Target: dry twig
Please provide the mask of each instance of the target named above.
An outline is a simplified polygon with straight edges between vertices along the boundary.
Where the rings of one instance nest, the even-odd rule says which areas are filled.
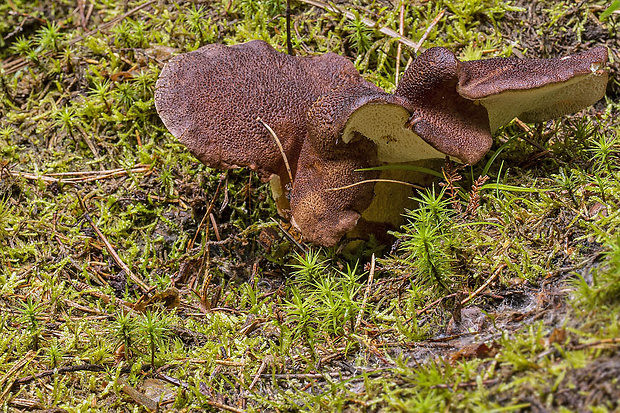
[[[250,390],[255,386],[266,368],[267,368],[275,362],[274,357],[271,355],[267,355],[263,360],[257,372],[254,377],[252,382],[248,388]]]
[[[400,63],[402,51],[402,43],[399,42],[397,48],[396,66],[395,71],[395,85],[397,86],[399,82],[400,68]],[[399,26],[399,33],[402,37],[404,34],[404,18],[405,6],[404,1],[401,1],[400,7]]]
[[[525,135],[519,135],[520,138],[534,147],[541,151],[538,155],[537,153],[537,158],[549,155],[548,156],[552,157],[556,161],[561,163],[565,163],[565,162],[557,158],[551,151],[547,149],[539,143],[534,139],[534,134],[531,128],[526,124],[518,118],[513,119],[517,125],[527,134]]]
[[[31,350],[24,357],[14,364],[4,376],[0,380],[0,391],[5,384],[6,383],[10,383],[0,395],[0,404],[2,404],[18,380],[16,378],[20,371],[24,368],[33,360],[37,353]]]
[[[409,186],[420,190],[424,190],[425,188],[419,185],[418,185],[403,181],[388,179],[370,179],[368,180],[364,180],[340,187],[334,188],[329,188],[324,191],[330,192],[343,190],[351,188],[361,184],[372,183],[382,182],[393,183]]]
[[[469,296],[461,301],[461,305],[464,306],[470,302],[489,286],[501,273],[502,269],[506,268],[506,264],[501,264],[495,271],[487,281]]]
[[[256,120],[259,122],[267,129],[274,139],[284,161],[291,184],[293,182],[293,178],[292,171],[282,144],[274,130],[266,123],[259,117]]]
[[[72,372],[86,371],[97,372],[105,371],[108,366],[95,364],[82,364],[84,365],[65,366],[49,370],[46,370],[36,374],[23,377],[16,380],[13,385],[13,389],[16,390],[19,386],[30,383],[35,380],[56,375],[64,374]],[[121,371],[126,373],[131,370],[131,366],[126,366]]]
[[[100,171],[80,171],[57,173],[51,173],[40,175],[26,172],[6,170],[11,176],[22,177],[28,180],[41,180],[48,183],[58,183],[73,184],[84,183],[106,179],[116,178],[126,176],[132,173],[148,173],[152,172],[151,166],[142,164],[140,164],[130,169],[118,168],[117,169]]]
[[[362,17],[361,22],[369,28],[375,29],[387,36],[397,39],[401,43],[413,48],[415,50],[419,49],[419,44],[408,38],[387,27],[378,28],[378,23],[366,17]],[[348,20],[356,20],[355,14],[350,11],[344,9],[337,6],[333,3],[326,3],[316,0],[299,0],[299,1],[325,10],[344,15]]]
[[[295,239],[277,220],[272,217],[271,219],[279,228],[285,236],[290,241],[294,243],[304,254],[307,254],[307,251],[302,244]]]
[[[417,53],[419,49],[426,39],[430,33],[430,32],[439,22],[444,15],[446,11],[445,9],[442,9],[433,20],[424,33],[418,42],[419,46],[413,50]]]
[[[373,282],[374,278],[376,260],[375,259],[375,255],[373,252],[371,259],[371,263],[369,273],[368,281],[364,296],[362,302],[355,324],[354,331],[358,330],[362,320],[363,313],[364,313],[367,302]]]
[[[457,296],[460,293],[454,293],[447,295],[436,300],[432,302],[422,309],[417,311],[415,315],[421,315],[425,313],[431,308],[442,302],[443,300]],[[407,322],[410,322],[412,318],[408,318]]]
[[[604,339],[600,340],[575,346],[572,350],[580,350],[588,348],[603,348],[609,346],[611,346],[620,345],[620,338],[612,338],[608,339]]]
[[[213,210],[215,202],[219,193],[222,183],[224,179],[224,175],[222,175],[219,180],[218,185],[210,203],[200,223],[192,240],[188,243],[187,250],[191,250],[195,243],[196,239],[198,235],[201,231],[207,219]]]
[[[438,23],[444,15],[445,13],[445,9],[442,9],[433,20],[424,33],[418,42],[417,47],[414,47],[414,53],[417,54],[422,45],[430,33],[430,32]],[[410,66],[413,61],[413,57],[412,55],[409,59],[406,67],[405,70]]]
[[[97,234],[102,242],[104,243],[108,251],[114,260],[121,269],[129,276],[131,280],[139,286],[144,292],[149,290],[149,286],[144,283],[138,276],[136,276],[122,260],[112,245],[107,238],[99,229],[95,224],[88,212],[83,202],[82,198],[78,194],[78,197],[84,211],[84,216],[90,225]]]
[[[223,410],[235,413],[245,413],[245,411],[241,409],[237,408],[217,402],[209,400],[207,400],[206,403],[213,407]]]

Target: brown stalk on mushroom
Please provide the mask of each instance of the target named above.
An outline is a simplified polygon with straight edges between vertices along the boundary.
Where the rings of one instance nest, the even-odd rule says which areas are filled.
[[[421,54],[406,71],[394,94],[389,94],[362,78],[348,59],[331,53],[314,57],[289,56],[278,52],[265,42],[253,41],[235,46],[211,45],[173,58],[164,68],[156,84],[155,101],[158,112],[166,127],[206,165],[216,168],[250,167],[271,183],[279,210],[288,210],[290,201],[291,221],[308,241],[330,247],[361,221],[393,224],[392,219],[403,211],[388,213],[378,206],[375,193],[386,189],[378,184],[350,185],[361,181],[379,178],[380,172],[361,169],[388,163],[405,163],[450,158],[469,164],[479,161],[492,145],[492,131],[518,117],[528,122],[540,122],[578,110],[594,103],[604,95],[608,74],[602,69],[607,61],[607,49],[600,47],[561,59],[532,59],[500,58],[461,62],[446,48],[432,48]]]

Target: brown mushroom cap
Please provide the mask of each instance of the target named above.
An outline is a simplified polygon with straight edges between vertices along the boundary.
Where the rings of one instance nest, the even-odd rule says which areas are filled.
[[[332,53],[314,57],[295,57],[277,52],[267,43],[259,40],[232,46],[214,44],[205,46],[195,51],[177,56],[170,60],[162,71],[156,85],[155,104],[162,121],[172,134],[188,147],[195,156],[208,166],[225,169],[246,166],[259,171],[265,179],[276,173],[288,181],[282,155],[268,130],[258,121],[259,117],[275,131],[283,147],[294,173],[296,169],[298,156],[307,133],[306,112],[318,97],[341,85],[365,82],[347,59]]]
[[[489,114],[491,132],[517,117],[526,122],[540,122],[574,112],[591,105],[604,96],[607,82],[607,72],[603,69],[608,59],[607,47],[600,46],[584,52],[558,59],[538,59],[494,58],[460,63],[458,70],[458,93],[465,98],[479,103],[486,108]]]
[[[470,164],[479,161],[491,147],[492,140],[487,113],[485,109],[460,96],[457,91],[459,62],[451,51],[437,46],[422,53],[405,72],[394,94],[409,101],[412,106],[412,114],[408,125],[413,132],[440,152]]]
[[[335,191],[332,190],[379,176],[377,171],[357,171],[377,164],[377,146],[363,135],[357,134],[353,140],[344,141],[342,133],[353,113],[366,106],[391,106],[398,100],[371,84],[361,83],[360,84],[340,87],[318,99],[308,111],[308,137],[301,151],[298,170],[291,194],[292,223],[299,229],[307,240],[325,246],[335,245],[345,233],[355,226],[361,214],[370,204],[374,195],[373,185],[363,184]]]
[[[378,160],[385,163],[410,162],[427,159],[444,159],[446,154],[466,163],[476,163],[488,150],[492,142],[486,109],[460,96],[457,91],[459,62],[451,51],[443,48],[433,48],[422,54],[406,72],[394,95],[366,85],[361,89],[349,88],[353,101],[341,95],[339,100],[321,98],[310,110],[316,112],[318,108],[347,113],[333,123],[331,137],[339,133],[346,144],[357,136],[362,136],[377,144]],[[363,90],[363,98],[355,94]],[[315,120],[308,122],[311,129]]]

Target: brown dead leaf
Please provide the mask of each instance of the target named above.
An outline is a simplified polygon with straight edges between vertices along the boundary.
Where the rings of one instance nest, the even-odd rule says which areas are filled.
[[[554,329],[550,335],[546,340],[546,344],[545,342],[547,348],[551,347],[554,343],[561,344],[565,343],[567,335],[566,330],[563,328],[554,328]]]
[[[607,217],[608,215],[608,211],[607,206],[599,202],[595,202],[589,209],[588,214],[590,218],[596,218],[598,215],[598,218]]]
[[[158,304],[162,304],[167,309],[172,309],[177,308],[180,304],[179,292],[175,287],[171,287],[163,291],[155,294],[148,299],[139,301],[133,308],[137,311],[144,312],[148,308],[154,305]]]
[[[111,75],[110,78],[113,82],[118,82],[127,80],[133,78],[133,76],[131,72],[125,71],[120,71],[122,72],[118,72]]]
[[[497,354],[498,349],[495,343],[493,343],[489,346],[485,343],[474,343],[464,347],[450,355],[449,359],[451,363],[461,360],[465,360],[477,358],[481,359],[491,357]]]
[[[272,246],[275,241],[279,239],[279,234],[274,228],[268,227],[262,230],[259,235],[259,242],[265,249],[267,253],[270,253]]]
[[[158,402],[148,397],[143,393],[137,390],[126,382],[121,378],[119,378],[118,381],[121,386],[121,390],[127,395],[135,402],[141,405],[149,411],[154,411],[158,410]]]
[[[124,344],[121,344],[116,350],[114,353],[114,359],[116,364],[117,364],[126,359],[125,346]]]

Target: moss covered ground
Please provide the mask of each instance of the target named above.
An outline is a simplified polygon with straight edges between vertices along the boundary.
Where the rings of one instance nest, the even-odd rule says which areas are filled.
[[[579,411],[608,412],[620,409],[620,234],[620,162],[619,1],[554,1],[448,0],[403,2],[378,1],[344,1],[322,9],[316,1],[292,1],[292,43],[299,56],[333,51],[349,58],[367,79],[390,91],[406,64],[414,52],[378,29],[389,28],[423,45],[448,47],[464,60],[496,56],[557,57],[604,44],[610,49],[610,79],[606,98],[582,112],[534,126],[514,122],[498,131],[491,151],[481,163],[463,168],[445,166],[442,181],[418,195],[419,207],[409,212],[393,246],[368,240],[361,248],[320,248],[292,241],[290,225],[278,216],[267,186],[248,170],[218,171],[203,166],[167,132],[154,110],[153,89],[160,70],[171,56],[211,43],[233,44],[263,38],[279,50],[286,50],[285,3],[279,0],[172,1],[168,0],[6,0],[0,4],[0,366],[0,408],[4,411],[404,411]]]

